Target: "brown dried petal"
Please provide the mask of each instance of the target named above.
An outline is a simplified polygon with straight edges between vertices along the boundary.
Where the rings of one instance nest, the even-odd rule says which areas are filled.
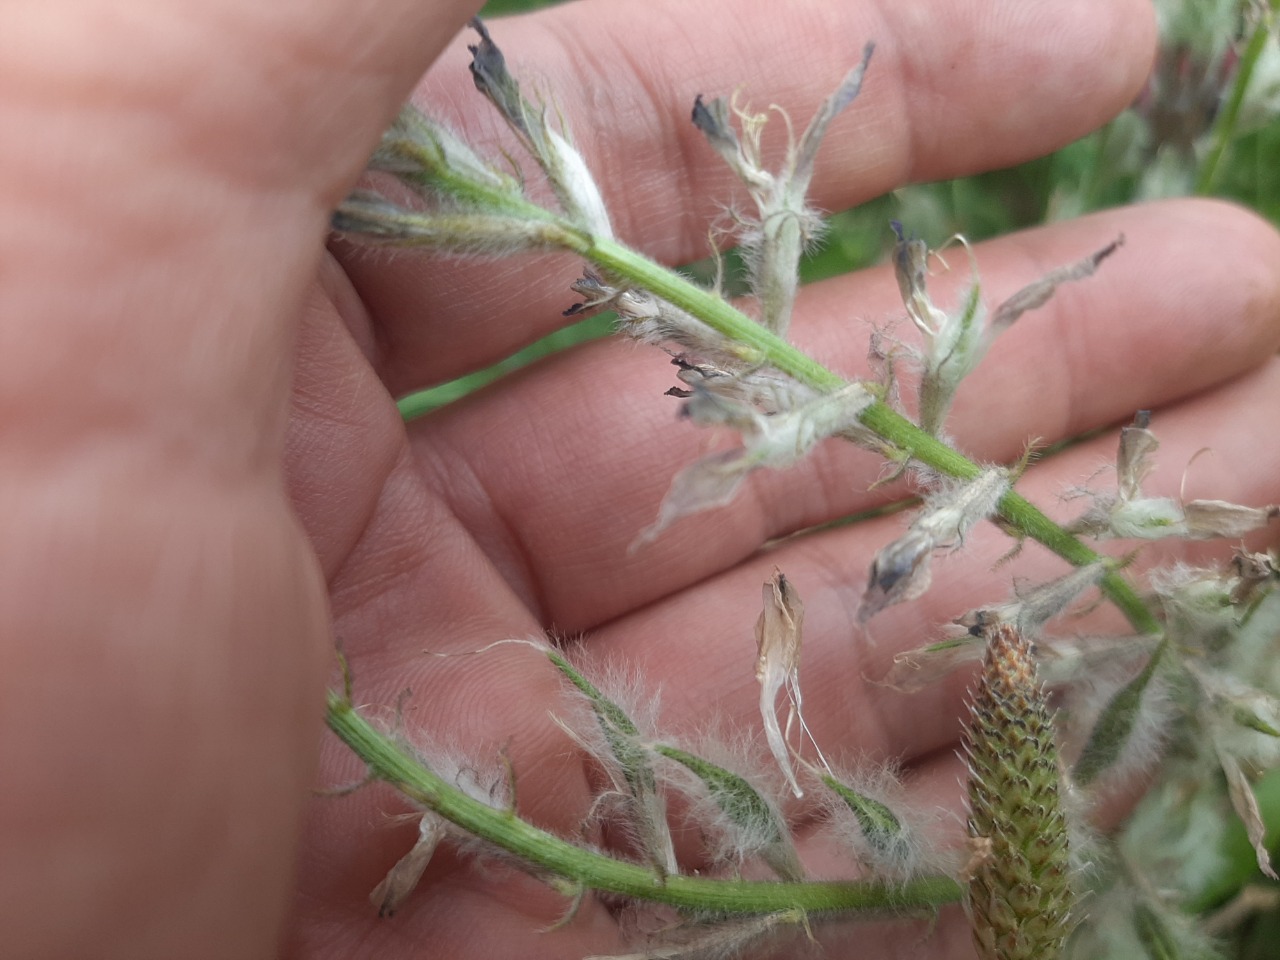
[[[763,608],[755,627],[757,646],[756,677],[761,686],[760,710],[770,750],[796,797],[803,796],[790,761],[790,753],[777,717],[777,694],[785,688],[789,691],[791,700],[789,711],[792,716],[799,713],[798,671],[802,641],[803,605],[796,591],[780,570],[775,568],[773,576],[763,587]]]
[[[1137,414],[1133,425],[1121,428],[1121,435],[1117,460],[1117,472],[1119,495],[1124,500],[1130,500],[1140,496],[1142,482],[1153,467],[1149,458],[1160,446],[1155,434],[1146,428],[1150,418],[1148,412],[1142,411]]]
[[[1244,825],[1250,842],[1254,849],[1260,870],[1273,880],[1280,880],[1272,865],[1265,841],[1266,828],[1253,790],[1240,764],[1234,757],[1219,751],[1219,759],[1223,770],[1227,777],[1229,793],[1233,808]]]
[[[919,329],[930,336],[935,335],[940,315],[932,303],[927,292],[928,260],[929,250],[924,241],[918,238],[908,238],[904,233],[901,223],[895,220],[890,224],[896,236],[893,254],[895,273],[903,303],[910,317]]]
[[[1275,583],[1280,577],[1280,568],[1274,555],[1269,553],[1250,553],[1239,549],[1231,560],[1238,581],[1231,590],[1231,603],[1238,604],[1251,602],[1267,585]]]
[[[1208,539],[1217,537],[1237,538],[1265,526],[1280,513],[1280,507],[1273,506],[1253,508],[1216,500],[1194,500],[1184,504],[1183,509],[1186,521],[1187,535],[1190,539]]]
[[[1124,242],[1123,234],[1115,241],[1078,262],[1052,271],[1043,277],[1013,294],[996,309],[991,322],[989,334],[993,337],[1014,323],[1023,313],[1040,307],[1052,297],[1059,285],[1091,276],[1101,262],[1117,250]]]
[[[444,822],[433,813],[424,813],[419,822],[419,836],[412,849],[399,860],[370,894],[369,899],[376,906],[380,917],[391,916],[415,888],[432,857],[436,848],[446,833]]]

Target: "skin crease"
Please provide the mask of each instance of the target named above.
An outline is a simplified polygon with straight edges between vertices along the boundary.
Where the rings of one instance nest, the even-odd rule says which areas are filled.
[[[459,2],[57,0],[0,11],[0,502],[7,523],[0,553],[0,770],[0,928],[14,957],[564,957],[625,949],[615,917],[590,898],[566,928],[539,936],[566,905],[532,880],[442,854],[394,920],[377,920],[365,896],[415,834],[386,788],[315,800],[310,788],[356,780],[360,766],[323,732],[320,714],[335,636],[351,658],[360,703],[403,706],[405,730],[484,760],[505,750],[518,773],[521,813],[573,836],[590,806],[589,773],[547,714],[561,704],[558,681],[534,652],[513,645],[477,657],[428,658],[551,629],[579,634],[602,664],[635,664],[651,684],[665,683],[664,723],[752,722],[751,625],[760,585],[778,563],[806,599],[806,717],[830,754],[903,758],[918,802],[959,809],[953,755],[964,677],[906,699],[865,681],[939,622],[1007,590],[1008,572],[989,569],[1008,543],[993,531],[976,532],[967,561],[940,562],[935,586],[919,603],[887,612],[851,647],[857,598],[871,552],[901,529],[896,518],[788,542],[763,555],[760,544],[890,496],[865,492],[879,469],[869,456],[830,444],[791,473],[756,477],[734,506],[686,521],[635,555],[625,548],[651,519],[672,475],[708,443],[675,417],[665,357],[613,341],[574,350],[405,429],[391,397],[485,364],[556,327],[578,265],[564,258],[464,264],[325,246],[327,212],[355,180],[380,131],[434,57],[445,52],[416,95],[487,144],[500,136],[469,84],[457,33],[474,6]],[[815,179],[817,203],[836,210],[912,180],[960,175],[1040,155],[1100,125],[1134,97],[1151,62],[1152,12],[1141,1],[793,4],[781,20],[773,3],[591,1],[493,26],[515,67],[553,91],[603,179],[621,237],[666,261],[701,255],[707,222],[734,191],[722,166],[684,121],[693,95],[737,88],[806,118],[869,36],[879,43],[863,97],[834,126]],[[1154,409],[1166,479],[1208,443],[1189,493],[1258,504],[1279,500],[1280,454],[1264,438],[1280,391],[1280,240],[1251,214],[1220,204],[1184,201],[1120,210],[982,245],[977,253],[992,300],[1124,233],[1122,253],[1009,332],[961,394],[951,425],[961,447],[984,459],[1014,459],[1030,436],[1052,440]],[[847,375],[859,373],[867,326],[898,314],[892,277],[881,269],[807,288],[797,310],[795,341]],[[958,910],[939,922],[818,928],[829,955],[967,957],[971,948]],[[1105,437],[1033,469],[1019,486],[1041,503],[1090,474],[1114,447]],[[1051,577],[1061,566],[1034,554],[1017,575]]]

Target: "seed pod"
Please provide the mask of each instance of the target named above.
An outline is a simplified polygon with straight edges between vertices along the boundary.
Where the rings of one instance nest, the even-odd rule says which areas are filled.
[[[981,678],[972,695],[965,747],[968,763],[969,832],[974,841],[991,847],[972,867],[967,899],[977,953],[985,960],[1054,960],[1071,929],[1071,912],[1075,897],[1071,886],[1067,822],[1060,800],[1059,760],[1051,717],[1036,671],[1029,642],[1010,625],[998,624],[987,635],[988,646]]]

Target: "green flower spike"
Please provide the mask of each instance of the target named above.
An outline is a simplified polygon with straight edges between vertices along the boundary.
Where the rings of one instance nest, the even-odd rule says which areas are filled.
[[[978,955],[985,960],[1055,960],[1072,926],[1071,916],[1074,894],[1070,882],[1067,823],[1060,801],[1061,774],[1052,721],[1031,654],[1031,643],[1009,624],[997,624],[988,633],[984,668],[970,705],[970,723],[964,744],[968,762],[969,834],[978,854],[968,870],[968,904]]]

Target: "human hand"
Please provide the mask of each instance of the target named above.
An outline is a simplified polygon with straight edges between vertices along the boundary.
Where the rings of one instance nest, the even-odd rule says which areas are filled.
[[[461,263],[323,247],[326,212],[348,188],[412,78],[472,12],[465,4],[277,5],[266,15],[239,1],[116,7],[61,4],[58,31],[11,11],[14,83],[6,84],[5,374],[8,526],[0,608],[7,651],[0,763],[14,785],[0,801],[0,917],[18,956],[250,956],[271,954],[282,922],[291,956],[571,956],[622,949],[615,918],[591,901],[564,930],[534,938],[565,906],[528,878],[496,877],[442,854],[394,920],[378,920],[365,897],[413,835],[380,825],[397,803],[381,788],[310,802],[330,637],[342,640],[362,702],[392,705],[405,688],[404,727],[458,744],[478,759],[509,752],[523,816],[573,836],[591,804],[589,774],[549,715],[561,691],[547,664],[520,646],[450,660],[426,657],[553,629],[665,686],[664,722],[756,722],[751,631],[760,584],[778,564],[806,598],[805,714],[819,742],[838,753],[903,757],[921,800],[955,808],[960,681],[906,698],[867,683],[940,621],[1006,592],[1007,574],[989,569],[1009,542],[991,529],[970,538],[965,566],[941,564],[932,592],[873,621],[874,645],[853,624],[869,558],[898,528],[890,518],[758,550],[764,542],[883,501],[889,492],[865,493],[879,466],[864,454],[831,444],[789,474],[757,475],[733,507],[684,520],[652,545],[629,555],[676,471],[704,449],[705,438],[675,420],[666,359],[610,340],[556,358],[405,429],[391,397],[487,364],[559,325],[573,260]],[[691,97],[741,85],[803,120],[871,38],[879,45],[862,97],[831,131],[815,182],[818,204],[838,210],[911,180],[956,176],[1029,158],[1087,132],[1133,98],[1150,60],[1151,24],[1141,3],[901,6],[751,5],[662,6],[597,2],[503,23],[496,39],[555,95],[602,181],[622,238],[668,262],[702,255],[706,224],[733,189],[728,173],[685,120]],[[1125,251],[1002,339],[959,398],[952,425],[961,446],[984,460],[1014,460],[1029,437],[1060,439],[1155,406],[1167,465],[1210,443],[1218,456],[1195,471],[1214,495],[1250,504],[1276,501],[1277,453],[1255,441],[1280,389],[1276,237],[1252,216],[1218,204],[1181,201],[1100,215],[979,246],[978,260],[992,300],[1124,233]],[[806,289],[793,338],[842,373],[862,370],[867,320],[899,314],[893,279],[881,269]],[[471,90],[456,39],[420,96],[482,141],[497,127]],[[1112,451],[1109,435],[1033,469],[1018,486],[1043,503]],[[822,934],[888,955],[923,935],[910,925]],[[938,956],[967,956],[968,930],[949,915],[922,950]],[[326,741],[318,781],[331,784],[359,775],[343,748]],[[1029,555],[1018,574],[1043,579],[1062,567]]]

